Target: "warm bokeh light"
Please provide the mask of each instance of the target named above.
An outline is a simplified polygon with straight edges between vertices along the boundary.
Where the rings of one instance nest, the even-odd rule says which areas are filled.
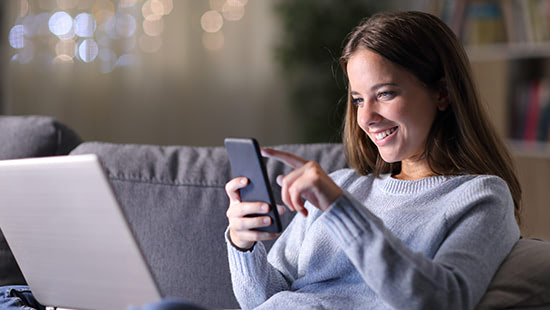
[[[173,8],[173,0],[157,0],[160,1],[162,3],[163,7],[163,15],[168,15],[172,12]]]
[[[164,29],[163,20],[161,19],[155,20],[151,20],[145,19],[143,22],[143,27],[144,33],[145,33],[150,36],[157,36],[161,35]]]
[[[73,59],[74,58],[67,55],[63,54],[55,57],[53,61],[54,64],[70,64],[74,63]]]
[[[163,3],[157,0],[147,0],[144,4],[142,8],[142,14],[145,19],[159,19],[164,13],[164,8]]]
[[[71,58],[75,57],[75,50],[76,44],[74,40],[61,40],[57,42],[55,49],[56,53],[58,56],[65,55]]]
[[[203,30],[210,33],[214,33],[222,29],[223,23],[223,18],[219,12],[212,10],[204,13],[201,18],[201,25]]]
[[[102,23],[108,20],[115,15],[115,7],[113,3],[111,1],[107,0],[96,0],[92,8],[92,13],[94,16],[97,22],[101,24]]]
[[[244,6],[240,5],[234,5],[229,3],[231,2],[228,2],[223,6],[222,11],[223,15],[226,20],[231,21],[237,21],[242,19],[244,15],[245,11],[245,10]]]
[[[202,40],[202,41],[204,48],[210,51],[217,51],[223,48],[224,42],[224,37],[223,32],[219,31],[220,32],[212,33],[203,33]]]

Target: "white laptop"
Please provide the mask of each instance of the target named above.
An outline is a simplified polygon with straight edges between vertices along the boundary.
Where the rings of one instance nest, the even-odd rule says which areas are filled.
[[[161,294],[112,190],[102,166],[96,155],[77,155],[0,161],[0,227],[31,290],[38,301],[45,306],[80,309],[125,309],[130,305],[139,306],[160,300]]]

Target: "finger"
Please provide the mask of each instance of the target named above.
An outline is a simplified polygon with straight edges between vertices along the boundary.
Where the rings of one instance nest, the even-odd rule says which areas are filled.
[[[245,177],[238,177],[233,179],[226,183],[225,190],[230,200],[230,204],[232,204],[236,202],[240,202],[240,195],[238,190],[247,186],[248,184],[248,179]]]
[[[230,227],[236,231],[245,231],[257,228],[267,227],[271,225],[272,221],[269,216],[260,216],[256,217],[249,217],[233,218],[230,222]]]
[[[277,150],[268,148],[262,148],[261,150],[262,156],[275,159],[285,164],[294,168],[299,168],[309,161],[300,157],[290,153]]]
[[[307,217],[308,213],[307,209],[305,208],[305,204],[303,199],[302,198],[301,193],[302,193],[304,189],[302,189],[300,185],[299,185],[295,183],[293,185],[288,191],[290,195],[290,199],[295,210],[301,214],[305,217]]]
[[[285,213],[286,212],[286,208],[284,206],[277,204],[277,210],[279,215],[281,215]]]
[[[227,211],[227,218],[239,218],[247,216],[253,214],[267,214],[270,208],[268,204],[263,202],[241,202],[237,204],[232,204]]]
[[[280,234],[250,230],[248,231],[239,232],[239,236],[241,240],[257,241],[261,241],[270,240],[277,238]]]

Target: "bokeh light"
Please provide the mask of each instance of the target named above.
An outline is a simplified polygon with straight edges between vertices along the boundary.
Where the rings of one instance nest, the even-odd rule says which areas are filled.
[[[157,36],[161,35],[164,29],[163,21],[162,19],[154,20],[149,20],[145,19],[143,22],[143,27],[144,33],[145,33],[150,36]]]
[[[113,3],[111,1],[107,0],[96,0],[92,8],[92,13],[95,18],[96,22],[101,24],[102,23],[108,20],[115,15],[115,7]]]
[[[127,38],[131,36],[135,33],[136,29],[136,21],[134,17],[132,15],[128,14],[123,14],[121,15],[117,15],[115,24],[116,30],[117,35]]]
[[[49,30],[55,35],[60,36],[68,34],[72,30],[73,26],[73,20],[71,16],[67,13],[63,11],[60,11],[53,14],[50,18],[48,22]]]
[[[73,59],[74,58],[67,55],[63,54],[55,57],[53,61],[54,64],[70,64],[74,63]]]
[[[118,66],[132,66],[137,64],[136,47],[145,53],[157,53],[163,45],[162,36],[165,29],[165,17],[174,10],[174,0],[10,0],[16,2],[15,11],[16,20],[9,30],[8,41],[15,54],[11,57],[13,62],[22,64],[31,62],[57,64],[89,63],[99,58],[99,70],[105,73],[111,72]],[[212,33],[219,32],[223,24],[222,9],[227,0],[211,0],[211,2],[217,1],[218,11],[207,12],[201,21],[203,29]],[[223,33],[215,36],[205,37],[206,44],[213,50],[223,45]],[[139,24],[143,29],[136,29]]]
[[[65,55],[71,58],[75,57],[76,44],[74,40],[61,40],[57,42],[55,49],[56,53],[58,56]]]
[[[203,30],[210,33],[214,33],[222,29],[223,23],[223,18],[219,12],[212,10],[211,10],[204,13],[201,18],[201,25]]]
[[[83,61],[87,63],[91,62],[97,57],[98,53],[98,46],[96,42],[92,39],[86,39],[80,43],[78,50],[79,56],[79,58]]]
[[[21,49],[20,49],[18,53],[12,57],[12,61],[17,62],[22,64],[26,64],[31,62],[33,58],[35,53],[35,49],[34,44],[30,41],[26,41],[24,45],[26,45]]]
[[[226,20],[231,21],[237,21],[242,19],[244,15],[245,11],[244,6],[231,4],[232,3],[228,2],[223,6],[222,11],[223,15]]]
[[[93,36],[96,29],[96,23],[95,19],[93,15],[88,13],[81,13],[75,17],[75,22],[74,20],[75,28],[75,33],[80,37],[91,37]]]
[[[9,43],[12,47],[16,49],[20,49],[24,47],[24,36],[25,30],[23,25],[15,25],[10,29],[9,36]]]

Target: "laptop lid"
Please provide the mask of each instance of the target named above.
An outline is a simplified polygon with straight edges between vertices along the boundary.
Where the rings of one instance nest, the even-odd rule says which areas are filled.
[[[96,155],[76,155],[0,161],[0,227],[28,284],[37,300],[45,306],[85,309],[125,309],[130,305],[140,306],[160,299],[161,295],[113,192],[102,166]]]

